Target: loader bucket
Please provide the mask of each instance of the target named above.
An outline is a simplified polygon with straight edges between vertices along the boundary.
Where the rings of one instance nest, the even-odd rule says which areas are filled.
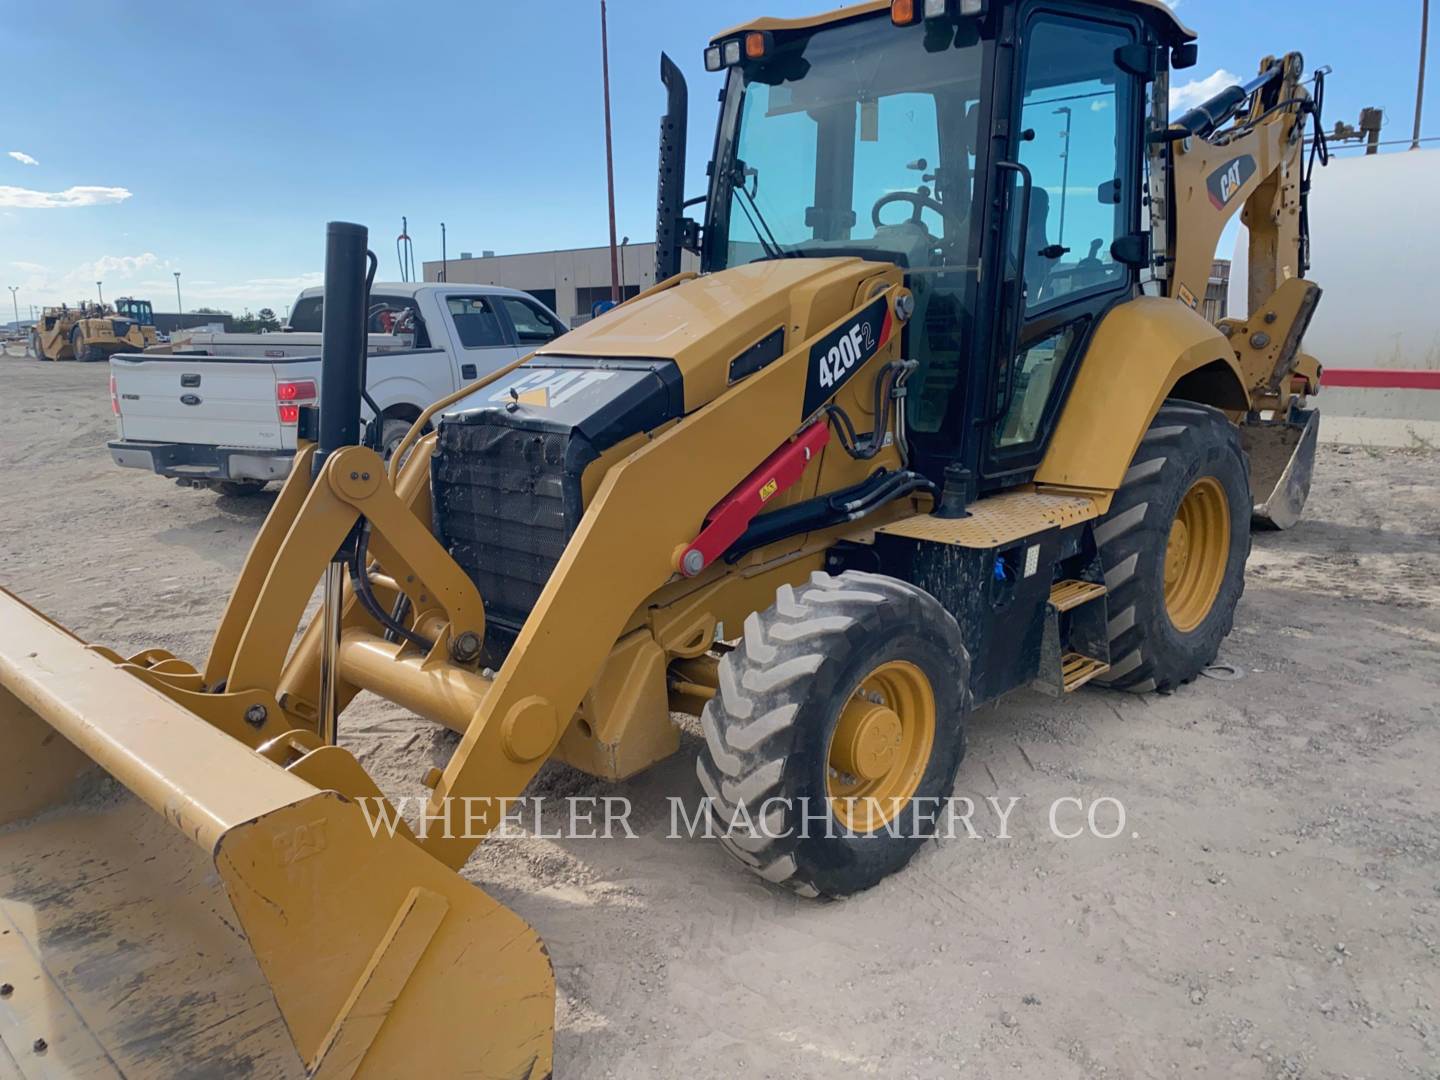
[[[1291,527],[1298,522],[1309,494],[1318,439],[1320,415],[1317,409],[1306,409],[1292,408],[1288,417],[1267,421],[1246,422],[1241,429],[1243,441],[1249,460],[1253,504],[1252,524],[1259,528],[1283,530]]]
[[[0,591],[0,1017],[0,1074],[30,1077],[160,1077],[256,1075],[334,1077],[478,1076],[539,1079],[551,1073],[554,978],[540,938],[524,921],[398,833],[372,832],[358,802],[303,780],[182,708],[8,593]]]

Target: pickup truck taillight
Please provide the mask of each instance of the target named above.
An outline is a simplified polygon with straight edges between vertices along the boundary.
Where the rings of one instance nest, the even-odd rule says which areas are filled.
[[[109,377],[109,388],[112,411],[113,415],[117,417],[121,415],[117,390],[116,377],[112,372]]]
[[[283,380],[276,382],[276,394],[279,423],[286,425],[294,425],[298,423],[300,405],[312,402],[317,398],[317,384],[313,379]]]

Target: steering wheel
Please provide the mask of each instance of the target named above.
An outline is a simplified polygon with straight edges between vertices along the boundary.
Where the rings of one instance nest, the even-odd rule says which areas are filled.
[[[886,206],[895,202],[907,202],[912,204],[914,208],[910,220],[911,224],[920,225],[922,212],[926,209],[931,209],[943,215],[944,209],[941,203],[931,197],[929,188],[923,186],[916,191],[894,191],[881,196],[872,206],[872,223],[877,229],[884,225],[880,218],[880,212]]]

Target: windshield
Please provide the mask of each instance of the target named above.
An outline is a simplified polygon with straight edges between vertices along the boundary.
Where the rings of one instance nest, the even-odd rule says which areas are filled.
[[[131,318],[141,325],[153,325],[152,305],[149,301],[122,299],[116,303],[117,313]]]
[[[989,108],[983,87],[986,43],[976,38],[973,21],[897,28],[882,14],[778,40],[773,58],[731,69],[719,135],[705,247],[706,269],[717,270],[769,258],[851,255],[887,260],[903,267],[917,303],[907,336],[910,356],[919,362],[906,403],[911,434],[921,440],[942,431],[948,416],[963,415],[964,378],[972,345],[982,216],[975,208],[980,119]]]
[[[939,42],[922,27],[896,28],[883,18],[869,18],[782,41],[769,61],[732,70],[722,143],[728,149],[716,187],[709,257],[712,268],[784,256],[870,252],[912,268],[973,265],[969,248],[976,109],[980,98],[981,45],[957,44],[948,35]]]

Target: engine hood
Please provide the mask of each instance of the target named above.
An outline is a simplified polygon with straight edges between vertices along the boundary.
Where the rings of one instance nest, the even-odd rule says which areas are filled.
[[[536,363],[567,357],[619,360],[673,360],[683,381],[684,410],[689,413],[725,391],[727,387],[792,348],[857,305],[863,285],[875,278],[895,278],[900,271],[891,265],[851,257],[779,259],[749,264],[690,279],[670,288],[632,300],[537,349]]]

